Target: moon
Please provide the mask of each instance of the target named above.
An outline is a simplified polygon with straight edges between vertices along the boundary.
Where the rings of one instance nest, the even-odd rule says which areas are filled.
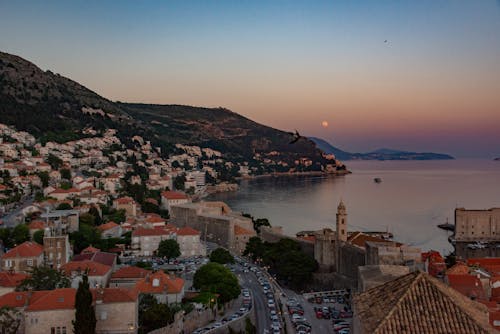
[[[329,123],[325,120],[321,122],[321,125],[325,128],[327,128],[329,125]]]

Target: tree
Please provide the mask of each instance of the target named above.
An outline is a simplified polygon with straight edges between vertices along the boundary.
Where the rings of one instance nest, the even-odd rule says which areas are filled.
[[[204,265],[197,270],[194,276],[193,283],[194,287],[202,292],[210,292],[219,294],[219,300],[222,304],[238,297],[241,291],[237,278],[229,269],[218,263],[211,262],[205,265]]]
[[[57,210],[71,210],[72,208],[72,206],[68,203],[64,202],[60,204],[59,204],[56,209]]]
[[[43,245],[44,231],[45,230],[37,230],[33,235],[33,241],[41,245]]]
[[[179,245],[176,240],[172,239],[168,239],[166,240],[162,240],[159,244],[157,252],[157,255],[161,257],[166,257],[169,261],[171,258],[175,258],[181,255],[180,249]]]
[[[246,318],[245,321],[245,334],[256,334],[257,332],[256,326],[254,325],[253,324],[249,318]]]
[[[75,320],[72,322],[74,327],[74,334],[95,334],[96,324],[95,310],[92,304],[92,295],[89,288],[88,278],[87,275],[83,275],[83,279],[80,283],[76,293],[75,302]]]
[[[176,190],[184,190],[185,185],[186,177],[184,174],[180,174],[175,177],[173,181],[173,185]]]
[[[48,172],[46,171],[41,171],[43,172],[39,172],[38,175],[41,181],[42,185],[44,188],[48,186],[49,185],[50,177]]]
[[[260,219],[253,220],[253,224],[254,230],[258,233],[260,233],[260,229],[262,226],[266,226],[270,227],[271,225],[268,219],[266,218],[258,218]]]
[[[262,258],[264,253],[264,247],[262,241],[259,237],[251,237],[247,243],[243,255],[248,256],[250,256],[254,261],[258,259],[258,258]]]
[[[71,180],[72,176],[71,178],[71,171],[68,169],[61,169],[60,171],[61,177],[62,179]]]
[[[8,306],[2,306],[0,309],[0,332],[3,334],[16,334],[20,326],[22,318],[20,312],[15,309]]]
[[[231,263],[235,263],[234,258],[231,254],[230,252],[223,248],[218,248],[211,252],[210,257],[210,261],[222,264]]]
[[[170,324],[174,321],[174,316],[177,309],[170,308],[167,304],[159,303],[154,296],[150,294],[140,296],[139,309],[139,319],[140,333],[147,333],[156,329],[164,327]]]
[[[62,166],[63,162],[61,159],[56,156],[50,153],[47,159],[47,163],[53,168],[51,169],[57,170]]]
[[[19,224],[13,229],[12,234],[11,236],[15,244],[19,245],[20,244],[30,239],[29,229],[27,225],[25,224]]]
[[[31,276],[23,280],[16,289],[18,291],[25,291],[32,290],[36,291],[49,290],[53,290],[59,288],[66,288],[70,287],[71,283],[70,279],[62,272],[48,267],[41,266],[39,267],[35,267],[30,271]]]
[[[91,226],[95,226],[95,218],[92,214],[88,213],[84,213],[80,215],[79,220],[80,224],[85,224]]]

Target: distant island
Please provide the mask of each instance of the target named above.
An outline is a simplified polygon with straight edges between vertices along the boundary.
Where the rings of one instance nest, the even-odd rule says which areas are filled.
[[[495,157],[494,161],[500,161],[500,157],[496,158]]]
[[[337,159],[344,160],[451,160],[455,158],[446,154],[427,152],[418,153],[420,152],[412,152],[390,149],[384,148],[365,153],[355,153],[347,152],[335,147],[326,141],[322,139],[314,137],[308,137],[318,145],[316,146],[328,154],[334,154]]]

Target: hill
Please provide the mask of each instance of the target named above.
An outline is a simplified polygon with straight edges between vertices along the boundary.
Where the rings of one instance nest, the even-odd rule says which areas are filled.
[[[99,132],[112,128],[117,130],[119,139],[127,145],[134,145],[131,139],[134,135],[139,135],[161,148],[162,154],[174,152],[176,143],[212,148],[222,152],[232,160],[253,162],[256,158],[269,156],[273,159],[281,161],[281,166],[293,166],[297,159],[304,158],[312,161],[312,165],[306,166],[308,170],[320,170],[328,161],[323,158],[323,152],[317,148],[313,141],[302,139],[294,145],[289,144],[292,134],[260,124],[224,108],[207,108],[190,106],[141,104],[113,102],[101,96],[72,80],[50,71],[44,71],[25,59],[11,54],[0,52],[0,106],[1,122],[31,133],[43,142],[51,141],[62,142],[86,137],[87,129],[91,128]]]
[[[344,151],[333,146],[325,140],[314,137],[309,138],[316,143],[320,149],[321,149],[326,153],[331,153],[341,160],[446,160],[455,159],[452,156],[445,154],[426,152],[421,153],[382,148],[371,152],[363,153],[352,153]]]

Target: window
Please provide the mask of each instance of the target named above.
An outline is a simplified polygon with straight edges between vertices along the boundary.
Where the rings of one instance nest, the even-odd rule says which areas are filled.
[[[28,259],[27,262],[28,267],[29,266],[33,266],[33,259]]]
[[[102,311],[100,315],[100,320],[106,320],[107,318],[107,313],[106,311]]]
[[[5,266],[9,268],[13,266],[13,261],[11,260],[5,260]]]

